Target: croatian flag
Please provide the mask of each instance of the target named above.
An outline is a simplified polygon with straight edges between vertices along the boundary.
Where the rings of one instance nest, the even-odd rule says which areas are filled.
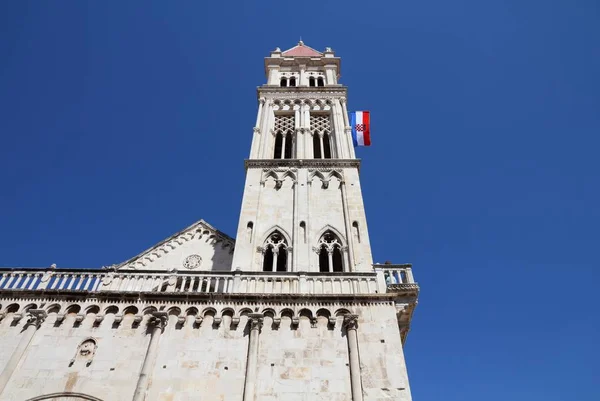
[[[354,146],[371,146],[370,131],[370,111],[357,111],[351,114],[351,121],[352,135]]]

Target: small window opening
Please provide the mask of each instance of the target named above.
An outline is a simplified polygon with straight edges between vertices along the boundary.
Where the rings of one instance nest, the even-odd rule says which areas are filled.
[[[289,86],[291,87],[295,87],[296,85],[296,79],[295,77],[291,77],[289,81]]]
[[[253,225],[253,221],[252,223],[251,221],[247,223],[247,234],[248,240],[250,243],[252,239]]]
[[[358,223],[357,221],[354,221],[352,224],[353,229],[354,233],[354,235],[359,243],[360,243],[360,233]]]
[[[318,82],[318,86],[321,87],[325,86],[324,85],[324,81],[323,77],[319,77],[317,81]]]
[[[281,159],[281,154],[283,143],[283,135],[279,132],[278,132],[275,139],[275,146],[273,159]]]
[[[323,136],[324,158],[327,159],[331,159],[331,149],[330,138],[328,134],[326,132]]]
[[[304,221],[301,221],[300,224],[300,229],[301,233],[300,233],[302,240],[303,238],[303,243],[306,243],[306,226]]]
[[[287,80],[284,76],[284,78],[281,78],[280,82],[280,86],[283,87],[287,87]]]
[[[321,152],[320,139],[319,135],[315,132],[313,135],[313,148],[314,158],[316,159],[320,159],[321,157]]]
[[[315,78],[311,76],[310,78],[309,76],[309,86],[312,87],[316,86],[315,83]]]

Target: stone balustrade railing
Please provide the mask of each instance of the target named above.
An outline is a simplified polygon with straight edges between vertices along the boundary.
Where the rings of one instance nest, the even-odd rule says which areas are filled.
[[[33,270],[20,270],[0,267],[0,292],[6,290],[49,290],[107,292],[149,292],[172,293],[243,293],[284,294],[371,294],[386,292],[378,273],[316,273],[294,272],[243,272],[239,271],[221,272],[176,272],[134,271],[122,270],[118,271],[71,269]]]
[[[235,271],[213,272],[209,271],[189,272],[168,272],[120,270],[119,271],[71,269],[24,270],[0,268],[0,292],[6,290],[49,290],[107,292],[147,292],[170,293],[233,293],[264,294],[371,294],[417,288],[412,275],[411,265],[386,265],[374,265],[374,273],[318,273],[296,272],[249,272]]]
[[[377,272],[378,276],[383,278],[384,283],[387,292],[393,292],[401,290],[418,290],[418,285],[415,281],[412,272],[412,264],[375,264],[373,269]]]

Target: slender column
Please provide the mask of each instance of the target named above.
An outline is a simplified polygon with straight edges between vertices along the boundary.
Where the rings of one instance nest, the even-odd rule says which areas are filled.
[[[246,377],[244,391],[243,401],[254,401],[255,397],[255,392],[257,372],[259,340],[259,335],[263,322],[263,314],[250,314],[249,317],[250,330],[249,337],[249,345],[246,369]]]
[[[285,152],[286,140],[287,134],[283,133],[282,134],[282,146],[280,155],[280,159],[285,159]]]
[[[37,330],[46,318],[47,314],[44,310],[36,309],[30,309],[28,312],[28,320],[25,326],[25,329],[19,342],[16,349],[13,352],[9,361],[0,375],[0,393],[1,395],[7,384],[28,347],[33,337]]]
[[[348,271],[355,272],[355,259],[353,245],[354,238],[350,229],[350,220],[348,207],[347,202],[347,195],[345,183],[345,179],[341,182],[342,196],[342,202],[344,218],[345,233],[347,240],[349,251],[349,262]]]
[[[329,272],[333,272],[333,261],[332,259],[333,249],[329,249],[327,250],[328,254],[328,268]]]
[[[255,127],[260,128],[261,128],[261,124],[260,123],[262,115],[262,112],[263,106],[265,102],[265,98],[261,97],[259,100],[259,105]]]
[[[346,104],[346,99],[341,97],[340,102],[342,107],[341,111],[343,116],[345,126],[344,133],[345,141],[347,145],[348,157],[350,159],[355,157],[354,147],[352,143],[351,134],[351,130]]]
[[[324,148],[324,141],[323,136],[320,132],[319,134],[320,144],[320,157],[321,159],[325,159]]]
[[[349,314],[344,316],[344,327],[346,328],[349,353],[350,371],[352,398],[353,401],[363,401],[362,385],[361,381],[360,362],[358,348],[358,339],[357,335],[358,319],[358,315],[353,315]]]
[[[162,332],[168,321],[168,316],[167,312],[153,312],[148,321],[148,326],[151,331],[151,337],[149,342],[147,351],[137,383],[136,389],[133,397],[133,401],[143,401],[145,398],[148,385],[150,379],[150,375],[154,366],[155,361],[158,350],[159,339]]]

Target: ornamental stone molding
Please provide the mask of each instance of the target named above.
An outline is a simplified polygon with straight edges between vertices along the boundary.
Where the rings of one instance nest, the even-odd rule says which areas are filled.
[[[343,325],[343,326],[347,331],[350,330],[356,330],[358,327],[358,315],[354,314],[348,314],[344,316]]]
[[[246,169],[251,168],[258,168],[267,169],[287,167],[304,168],[336,169],[345,168],[360,168],[360,159],[247,159],[245,162]]]
[[[235,244],[235,240],[217,230],[201,219],[200,221],[174,235],[155,246],[147,250],[125,262],[116,266],[116,269],[126,268],[133,269],[141,269],[154,262],[158,259],[176,249],[180,246],[189,241],[196,240],[205,240],[214,245],[221,244],[222,248],[229,248],[229,252],[233,253]]]
[[[28,314],[28,318],[27,325],[35,325],[38,329],[40,326],[45,320],[47,316],[47,312],[45,310],[39,309],[31,309],[27,312]]]
[[[159,327],[162,329],[164,329],[168,323],[168,313],[163,311],[156,311],[158,312],[153,312],[152,311],[151,316],[148,320],[148,325],[152,327]]]

